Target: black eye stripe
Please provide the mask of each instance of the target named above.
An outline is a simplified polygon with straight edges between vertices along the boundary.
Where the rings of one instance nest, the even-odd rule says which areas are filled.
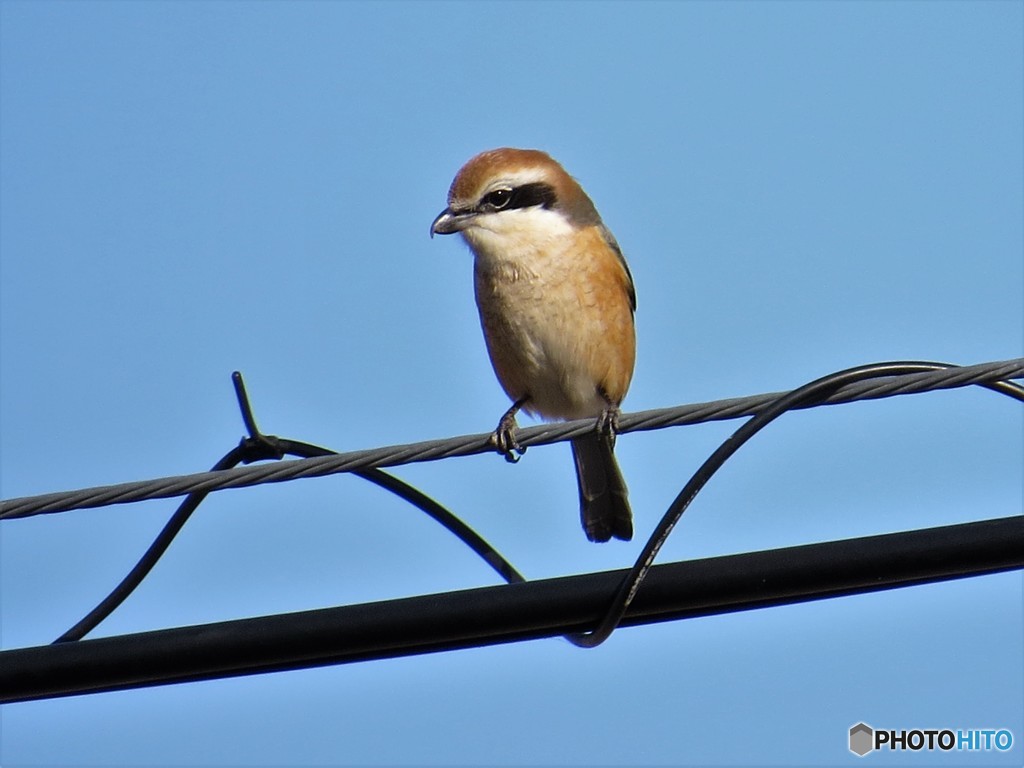
[[[554,188],[544,182],[536,182],[509,189],[501,189],[493,191],[484,197],[481,202],[481,209],[492,211],[540,206],[546,208],[553,208],[557,200]]]

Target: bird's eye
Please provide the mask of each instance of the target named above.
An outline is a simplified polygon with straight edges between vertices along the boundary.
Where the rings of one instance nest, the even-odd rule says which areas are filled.
[[[493,210],[499,210],[507,206],[512,196],[511,190],[502,188],[503,189],[497,189],[485,195],[482,201],[484,205]]]

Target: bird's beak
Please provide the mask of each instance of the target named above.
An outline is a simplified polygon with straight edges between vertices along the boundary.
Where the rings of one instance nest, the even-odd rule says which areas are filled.
[[[447,208],[436,217],[432,223],[430,231],[431,238],[436,234],[448,235],[461,231],[470,225],[476,215],[473,211],[459,212],[453,212],[451,208]]]

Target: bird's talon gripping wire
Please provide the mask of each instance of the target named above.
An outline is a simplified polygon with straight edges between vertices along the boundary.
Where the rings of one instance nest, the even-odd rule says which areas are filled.
[[[516,435],[518,428],[516,421],[516,415],[529,398],[526,396],[516,401],[505,413],[500,420],[496,429],[491,435],[489,439],[490,444],[510,463],[516,463],[526,451],[526,447],[522,446],[517,440]]]
[[[595,429],[599,436],[606,438],[614,445],[618,429],[620,411],[618,407],[610,404],[601,414],[596,421]]]
[[[506,414],[502,419],[494,433],[490,437],[490,442],[495,448],[509,463],[516,463],[527,450],[516,439],[517,427],[514,416],[510,417]]]

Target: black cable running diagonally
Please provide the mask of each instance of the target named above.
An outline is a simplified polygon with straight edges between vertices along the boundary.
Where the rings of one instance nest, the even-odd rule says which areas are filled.
[[[748,420],[714,451],[690,479],[672,503],[654,530],[633,567],[620,585],[603,619],[593,630],[567,635],[568,639],[579,647],[595,647],[604,642],[621,622],[657,555],[680,518],[700,491],[723,464],[754,435],[787,411],[822,402],[840,388],[865,380],[939,370],[953,370],[959,366],[943,363],[916,361],[898,361],[863,365],[827,375],[802,386],[780,397]],[[978,382],[977,385],[1024,402],[1024,388],[1010,381]]]
[[[90,612],[54,642],[60,643],[80,640],[115,610],[142,582],[165,552],[209,491],[190,493],[181,504],[137,563],[114,589]],[[508,583],[522,582],[525,578],[486,541],[460,519],[433,499],[401,480],[379,469],[373,468],[352,473],[391,492],[420,509],[454,534],[484,560]],[[257,427],[241,374],[236,371],[231,376],[248,436],[214,465],[213,471],[229,469],[243,463],[282,458],[287,455],[306,458],[331,455],[336,453],[325,448],[307,443],[265,435]]]

